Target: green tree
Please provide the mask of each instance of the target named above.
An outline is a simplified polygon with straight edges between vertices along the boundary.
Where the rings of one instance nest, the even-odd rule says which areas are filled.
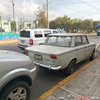
[[[70,18],[69,17],[65,15],[66,16],[60,17],[58,17],[54,20],[49,23],[50,24],[50,28],[62,28],[60,29],[64,28],[66,30],[68,30],[70,27]]]
[[[52,29],[56,29],[57,27],[57,26],[54,20],[49,23],[49,27]]]
[[[93,30],[95,30],[95,32],[98,32],[98,29],[94,28],[99,24],[99,21],[93,21]]]
[[[82,20],[78,19],[72,19],[70,23],[71,28],[70,28],[72,32],[81,32],[82,28]]]
[[[11,31],[15,31],[16,29],[16,22],[15,21],[11,21],[10,25],[11,23]]]
[[[92,19],[87,19],[83,20],[79,19],[75,18],[77,19],[72,19],[69,17],[65,15],[66,16],[61,17],[57,17],[56,19],[51,21],[50,24],[50,28],[64,28],[66,32],[78,32],[82,33],[85,32],[89,33],[93,31],[91,30],[94,30],[96,25],[98,24],[98,21],[94,21],[94,23]]]
[[[38,26],[42,28],[47,28],[47,19],[45,13],[47,12],[45,10],[41,10],[39,11],[38,20]]]
[[[93,21],[93,29],[95,29],[95,28],[99,23],[99,21]]]
[[[83,19],[82,28],[83,28],[83,32],[88,33],[90,33],[93,28],[93,23],[92,19],[85,19],[84,21]]]

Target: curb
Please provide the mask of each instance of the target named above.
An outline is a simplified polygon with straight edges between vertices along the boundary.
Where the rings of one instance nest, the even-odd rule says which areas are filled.
[[[52,92],[54,92],[62,86],[66,84],[77,76],[83,71],[90,66],[96,62],[100,59],[100,57],[97,58],[84,66],[78,70],[74,73],[69,76],[61,81],[56,85],[46,92],[39,97],[38,100],[44,100],[48,97],[54,93]]]

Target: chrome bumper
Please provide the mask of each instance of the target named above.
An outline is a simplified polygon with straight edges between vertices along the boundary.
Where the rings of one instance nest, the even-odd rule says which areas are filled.
[[[60,70],[62,66],[52,67],[54,66],[49,65],[49,66],[42,64],[34,62],[34,65],[39,66],[41,66],[47,68],[51,70]]]

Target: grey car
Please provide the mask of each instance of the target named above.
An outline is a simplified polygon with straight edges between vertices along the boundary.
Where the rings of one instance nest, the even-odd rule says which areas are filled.
[[[31,86],[34,79],[35,79],[36,73],[36,67],[34,67],[32,62],[30,58],[27,56],[23,54],[11,51],[1,50],[0,51],[0,100],[29,100],[30,94],[30,86]]]

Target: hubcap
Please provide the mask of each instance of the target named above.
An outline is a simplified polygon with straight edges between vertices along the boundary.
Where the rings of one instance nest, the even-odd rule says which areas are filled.
[[[9,93],[9,95],[8,95],[6,100],[26,100],[27,93],[25,89],[22,87],[18,87],[16,88]]]
[[[74,73],[75,69],[75,63],[72,63],[71,72],[71,74]]]

